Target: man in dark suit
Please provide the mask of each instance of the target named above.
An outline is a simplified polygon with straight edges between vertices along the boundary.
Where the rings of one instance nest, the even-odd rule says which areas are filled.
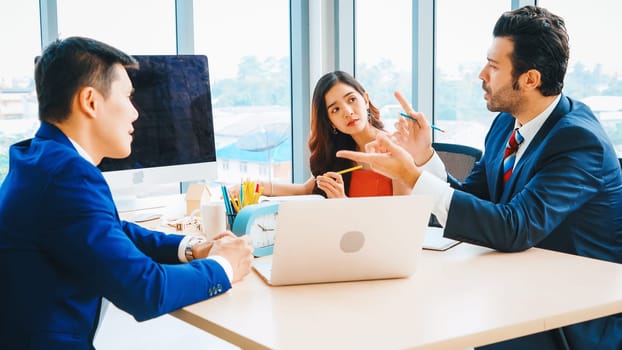
[[[622,263],[622,178],[615,150],[598,120],[587,106],[561,94],[569,55],[568,37],[563,19],[542,8],[528,6],[502,14],[495,26],[493,43],[488,53],[487,63],[480,73],[488,110],[500,112],[493,122],[485,140],[485,153],[462,184],[446,174],[443,166],[432,148],[430,126],[423,115],[414,111],[400,94],[395,94],[405,111],[419,121],[400,120],[393,140],[381,134],[377,140],[367,145],[367,153],[340,151],[339,156],[370,164],[375,170],[413,187],[413,193],[430,194],[438,198],[433,212],[443,226],[446,237],[509,252],[525,250],[533,246],[615,262]],[[563,349],[566,344],[572,349],[622,350],[622,313],[607,317],[484,347],[488,349]]]
[[[161,315],[182,307],[223,293],[250,272],[252,249],[244,240],[227,233],[210,242],[195,237],[160,233],[120,220],[108,186],[97,166],[104,157],[123,158],[130,154],[133,128],[132,124],[139,116],[131,101],[133,88],[126,69],[136,65],[133,58],[103,43],[85,38],[73,37],[51,43],[36,63],[35,76],[41,125],[34,138],[13,145],[10,150],[10,170],[0,190],[0,288],[0,349],[93,349],[93,340],[103,296],[141,321]]]

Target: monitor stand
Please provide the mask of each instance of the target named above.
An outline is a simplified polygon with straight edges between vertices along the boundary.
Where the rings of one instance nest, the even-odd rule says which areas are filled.
[[[161,208],[166,206],[166,204],[154,197],[146,197],[140,198],[134,195],[125,195],[121,196],[113,197],[114,201],[118,212],[126,212],[143,210],[157,208]]]
[[[113,198],[118,212],[122,213],[126,212],[150,210],[151,211],[160,211],[163,215],[165,211],[170,214],[179,215],[185,212],[185,205],[184,196],[179,193],[179,187],[177,184],[174,189],[165,191],[159,190],[152,193],[140,188],[117,190],[112,192]]]

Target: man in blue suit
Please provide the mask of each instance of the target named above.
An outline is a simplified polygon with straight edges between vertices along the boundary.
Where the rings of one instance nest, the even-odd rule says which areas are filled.
[[[339,151],[338,156],[370,164],[372,168],[413,188],[413,193],[433,195],[438,199],[433,212],[444,227],[445,236],[451,238],[508,252],[521,251],[534,246],[618,263],[622,263],[622,177],[615,150],[598,120],[587,106],[561,94],[569,55],[568,37],[563,19],[542,8],[528,6],[502,14],[493,31],[494,39],[487,58],[488,62],[480,73],[488,110],[502,112],[495,118],[485,139],[485,153],[464,183],[460,183],[445,173],[442,163],[432,148],[430,126],[423,115],[414,111],[400,93],[395,94],[405,111],[419,121],[399,120],[393,140],[382,134],[366,147],[367,153]],[[622,313],[611,316],[488,346],[484,349],[545,349],[622,350]],[[506,151],[506,145],[518,146],[517,150],[510,148]]]
[[[92,349],[103,296],[141,321],[223,293],[250,272],[252,249],[244,240],[226,232],[210,243],[195,237],[160,233],[120,220],[106,182],[96,165],[105,157],[122,158],[130,155],[133,127],[138,115],[131,101],[133,88],[126,69],[137,65],[133,58],[103,43],[85,38],[73,37],[51,43],[36,63],[35,78],[41,125],[34,138],[13,145],[10,150],[10,170],[0,190],[0,300],[0,349]]]

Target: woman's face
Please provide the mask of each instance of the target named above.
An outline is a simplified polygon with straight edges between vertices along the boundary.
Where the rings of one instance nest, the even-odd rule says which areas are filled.
[[[361,95],[356,89],[351,86],[341,82],[338,82],[328,90],[324,97],[327,108],[327,114],[332,125],[342,133],[351,135],[363,131],[368,124],[368,99],[367,94]]]

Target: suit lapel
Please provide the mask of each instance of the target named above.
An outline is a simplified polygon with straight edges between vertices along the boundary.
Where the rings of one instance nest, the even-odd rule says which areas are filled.
[[[500,200],[507,203],[520,188],[516,189],[516,183],[518,179],[522,179],[521,175],[526,176],[526,174],[522,174],[523,167],[532,165],[535,160],[531,159],[532,154],[537,147],[542,144],[552,129],[562,117],[569,113],[570,109],[570,101],[563,95],[562,95],[558,104],[551,114],[544,123],[533,139],[516,164],[512,174],[507,184],[503,188],[503,182],[502,178],[499,179],[503,191]],[[502,173],[501,168],[499,173]],[[502,166],[500,162],[500,169]]]

